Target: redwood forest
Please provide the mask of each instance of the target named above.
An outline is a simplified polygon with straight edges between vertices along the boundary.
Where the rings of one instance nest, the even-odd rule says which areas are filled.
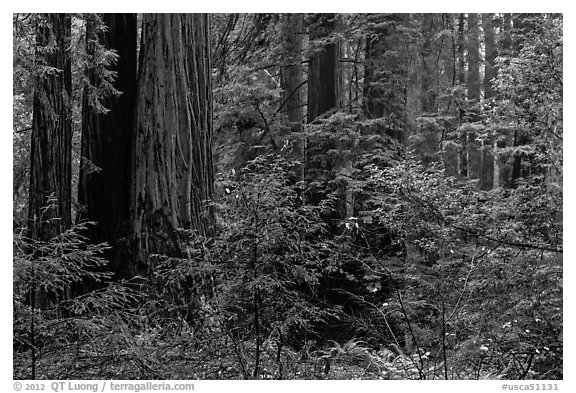
[[[398,380],[559,380],[563,374],[563,14],[484,13],[336,14],[135,14],[13,13],[13,378],[65,380],[365,379]]]

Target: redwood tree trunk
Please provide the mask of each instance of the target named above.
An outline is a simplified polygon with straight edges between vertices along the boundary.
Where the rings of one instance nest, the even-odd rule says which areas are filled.
[[[465,35],[465,13],[459,13],[458,18],[458,33],[457,46],[458,68],[458,83],[462,85],[465,83],[465,59],[464,55],[466,38]]]
[[[302,123],[304,119],[304,83],[302,62],[303,46],[303,14],[286,14],[282,16],[283,30],[285,38],[284,46],[285,60],[288,64],[284,65],[281,70],[282,104],[282,110],[287,116],[288,120],[292,125],[292,131],[297,132],[302,131]]]
[[[520,152],[517,150],[514,154],[509,185],[512,188],[518,188],[520,178],[527,176],[527,169],[523,168],[522,161],[528,158],[525,153]],[[515,14],[512,16],[513,30],[519,33],[524,33],[524,29],[530,29],[529,19],[530,14]],[[522,146],[530,143],[530,139],[528,133],[524,130],[520,128],[516,128],[514,133],[513,146],[516,147]],[[512,41],[513,53],[517,56],[520,50],[522,42],[522,34],[517,34]]]
[[[473,101],[478,102],[480,98],[480,79],[479,66],[480,62],[479,47],[479,27],[478,14],[474,13],[469,13],[468,18],[467,50],[468,70],[467,84],[468,90],[468,98]]]
[[[341,81],[339,60],[340,54],[340,45],[334,38],[332,40],[321,45],[311,44],[311,52],[309,60],[308,83],[307,118],[308,122],[312,122],[319,116],[330,110],[339,108],[341,89]],[[311,21],[310,32],[310,40],[327,39],[334,30],[336,23],[334,14],[315,14]]]
[[[466,84],[468,92],[467,97],[473,104],[478,104],[480,100],[480,73],[479,38],[479,31],[478,14],[474,13],[469,13],[467,17],[468,26],[467,33],[467,62],[468,68]],[[472,179],[482,179],[481,154],[481,149],[476,140],[476,133],[473,131],[467,131],[465,136],[466,140],[466,148],[467,176]],[[478,121],[476,108],[469,114],[467,121],[472,122]]]
[[[485,50],[485,63],[484,86],[484,98],[487,100],[491,99],[494,95],[494,89],[491,80],[497,76],[497,70],[495,62],[497,55],[494,26],[494,14],[482,14],[482,23],[484,32]]]
[[[492,85],[492,81],[497,75],[497,70],[495,62],[497,55],[494,24],[494,14],[482,14],[482,24],[484,33],[485,51],[485,61],[484,59],[485,71],[483,84],[484,86],[484,99],[489,104],[495,93],[495,91]],[[484,180],[482,185],[484,188],[499,187],[499,172],[498,155],[496,151],[496,137],[493,137],[490,143],[493,147],[492,151],[484,150],[484,163],[483,168],[488,169],[483,171],[484,175]]]
[[[406,100],[407,94],[406,71],[408,67],[404,60],[402,44],[402,34],[398,29],[405,21],[408,15],[400,14],[389,14],[385,15],[369,15],[367,19],[375,25],[366,40],[363,112],[370,119],[382,118],[386,120],[386,134],[400,142],[404,139],[403,133],[406,122]]]
[[[48,240],[71,227],[71,156],[72,126],[71,93],[72,95],[70,43],[71,31],[71,19],[69,14],[45,14],[40,17],[48,23],[39,23],[37,30],[37,60],[40,67],[49,67],[50,72],[40,72],[33,100],[33,118],[31,144],[31,160],[29,202],[29,234],[33,239]]]
[[[90,228],[89,237],[94,243],[107,242],[113,247],[108,253],[108,257],[112,264],[111,269],[123,277],[131,277],[126,239],[129,235],[130,203],[131,147],[134,124],[134,106],[136,87],[137,41],[136,14],[104,14],[100,22],[95,14],[88,17],[87,26],[87,54],[92,57],[104,48],[97,48],[98,40],[105,49],[115,49],[119,57],[116,63],[108,68],[116,73],[114,88],[121,92],[120,96],[108,95],[102,98],[101,103],[109,111],[104,113],[96,107],[90,98],[90,92],[86,88],[83,99],[82,120],[82,161],[79,180],[79,202],[82,207],[81,218],[96,222],[95,226]],[[88,68],[87,76],[93,88],[100,88],[105,81],[102,77],[103,66],[95,64]],[[96,30],[102,21],[108,28],[99,34]]]
[[[434,14],[424,13],[422,23],[423,43],[421,52],[422,64],[422,80],[421,89],[422,87],[421,104],[422,112],[431,113],[437,113],[437,108],[436,98],[438,90],[437,76],[438,68],[438,46],[434,37],[438,32],[437,21],[438,15]]]
[[[133,147],[132,184],[131,191],[131,213],[136,257],[146,271],[150,268],[150,255],[157,253],[175,256],[182,255],[180,238],[176,229],[192,229],[203,235],[210,235],[213,221],[212,209],[205,205],[212,199],[213,189],[212,153],[211,146],[212,136],[211,69],[209,55],[208,16],[204,14],[150,14],[144,16],[140,51],[136,113],[136,124]]]

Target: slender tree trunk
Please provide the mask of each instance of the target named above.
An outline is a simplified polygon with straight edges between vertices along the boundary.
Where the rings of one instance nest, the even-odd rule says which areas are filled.
[[[484,32],[485,52],[485,60],[484,88],[484,99],[487,101],[493,97],[495,92],[491,82],[497,75],[497,69],[495,61],[497,55],[497,51],[495,38],[494,19],[494,14],[482,14],[482,23]]]
[[[212,231],[213,217],[212,209],[205,204],[212,199],[213,188],[212,149],[212,103],[208,16],[204,14],[151,14],[144,16],[140,54],[136,111],[136,124],[133,147],[132,184],[131,189],[131,215],[137,261],[145,264],[143,269],[150,269],[150,255],[156,253],[177,256],[182,255],[182,245],[177,229],[195,229],[200,235],[210,235]]]
[[[512,18],[513,25],[513,29],[517,32],[516,39],[512,40],[513,52],[515,56],[518,56],[522,43],[521,37],[523,37],[524,29],[530,29],[530,23],[528,18],[531,14],[514,14]],[[509,184],[510,188],[517,188],[519,179],[528,175],[529,168],[523,168],[522,163],[523,158],[528,158],[524,153],[514,152],[511,177]],[[529,135],[526,133],[524,129],[516,128],[514,135],[514,141],[513,146],[516,147],[522,146],[530,143]]]
[[[81,217],[98,223],[90,228],[89,237],[94,243],[107,242],[113,247],[107,255],[112,264],[111,269],[122,277],[129,277],[134,273],[129,265],[128,247],[130,211],[130,183],[134,107],[136,88],[136,61],[137,37],[136,14],[104,14],[101,21],[96,15],[89,15],[86,28],[87,42],[87,55],[94,57],[104,49],[114,49],[119,57],[116,63],[108,68],[116,74],[114,88],[121,92],[121,96],[109,95],[102,98],[101,103],[109,111],[105,112],[98,109],[92,100],[90,89],[99,89],[107,81],[102,78],[103,65],[94,64],[88,68],[87,74],[91,87],[85,89],[83,100],[82,118],[82,162],[79,178],[79,202],[82,207]],[[105,31],[97,31],[102,22],[108,27]],[[98,40],[104,48],[98,47]]]
[[[465,48],[466,44],[465,25],[466,18],[464,13],[460,13],[458,16],[458,34],[457,45],[458,81],[459,85],[464,85],[466,81],[465,64]],[[457,170],[458,174],[465,177],[469,176],[467,156],[467,135],[461,135],[460,140],[457,164]],[[458,112],[460,120],[463,121],[464,114],[464,110],[460,108]]]
[[[482,22],[484,34],[485,50],[485,61],[484,59],[485,71],[483,84],[484,86],[484,99],[488,106],[493,97],[495,92],[491,82],[497,75],[497,70],[495,62],[497,55],[495,36],[494,19],[494,14],[482,14]],[[489,168],[491,163],[493,169],[491,173],[487,170],[484,186],[488,188],[491,187],[499,187],[499,170],[498,165],[499,155],[497,151],[497,144],[495,136],[491,134],[491,143],[493,147],[491,155],[488,148],[484,150],[484,160],[482,168],[486,167]]]
[[[473,105],[478,105],[480,101],[480,65],[479,42],[479,14],[473,13],[469,13],[467,17],[468,24],[467,39],[467,61],[468,65],[467,80],[468,99],[472,102]],[[476,140],[477,134],[473,131],[468,131],[466,136],[467,140],[466,148],[467,154],[467,162],[468,168],[467,172],[468,178],[479,179],[480,184],[482,184],[482,169],[480,165],[482,151],[478,147]],[[469,117],[468,121],[474,122],[478,120],[477,113],[478,108],[474,106],[473,111],[474,114]]]
[[[458,80],[459,84],[464,85],[465,83],[465,59],[464,55],[466,38],[464,28],[465,30],[465,14],[460,13],[458,17],[458,33],[457,46],[458,68]]]
[[[31,146],[31,159],[28,227],[30,236],[35,239],[48,240],[71,227],[71,153],[72,131],[72,112],[71,99],[72,89],[70,45],[71,29],[71,19],[69,14],[43,14],[37,29],[37,62],[40,67],[46,67],[49,71],[39,73],[33,100],[33,116]]]

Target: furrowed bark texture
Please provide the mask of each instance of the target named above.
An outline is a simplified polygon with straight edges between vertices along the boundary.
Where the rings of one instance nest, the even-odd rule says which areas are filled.
[[[136,54],[137,40],[136,14],[103,14],[102,19],[108,29],[98,35],[96,28],[96,15],[89,16],[87,23],[87,51],[89,55],[96,55],[96,39],[107,49],[115,49],[119,57],[116,63],[108,68],[116,73],[114,88],[121,92],[120,96],[109,95],[103,98],[101,104],[110,111],[105,113],[99,112],[89,100],[89,93],[86,89],[83,99],[82,118],[82,161],[79,180],[79,202],[82,207],[81,218],[96,222],[95,226],[90,228],[88,236],[94,243],[107,242],[114,247],[108,252],[112,270],[124,277],[132,276],[127,260],[130,212],[130,188],[132,141],[134,126],[134,108],[136,88],[136,78],[137,58]],[[87,76],[92,87],[97,88],[103,83],[101,66],[95,65],[87,69]]]
[[[423,112],[432,113],[437,112],[437,104],[436,99],[438,88],[438,80],[437,76],[438,68],[438,50],[435,36],[438,32],[437,23],[438,25],[438,15],[425,13],[422,18],[422,31],[424,39],[421,52],[422,62],[422,82],[421,107]]]
[[[339,60],[340,54],[340,44],[334,37],[330,37],[334,30],[336,23],[334,14],[316,14],[310,22],[310,41],[317,40],[316,44],[312,45],[312,51],[309,58],[308,85],[307,112],[307,121],[312,122],[319,116],[331,110],[339,108],[341,89],[341,76]]]
[[[468,16],[468,40],[467,44],[468,76],[467,80],[468,94],[468,99],[478,102],[480,98],[480,70],[479,63],[480,65],[479,44],[479,14],[471,13]]]
[[[33,119],[31,143],[31,162],[29,200],[29,234],[33,239],[48,240],[71,227],[71,157],[72,123],[71,97],[72,89],[70,46],[71,18],[66,14],[45,14],[40,17],[44,21],[37,27],[37,60],[40,68],[33,100]]]
[[[134,238],[138,262],[148,264],[151,254],[159,253],[175,256],[181,255],[181,244],[177,229],[195,229],[202,235],[210,235],[213,218],[212,210],[204,204],[212,199],[213,179],[211,142],[212,138],[211,70],[209,57],[208,18],[206,14],[153,14],[144,16],[140,56],[139,80],[136,110],[136,125],[133,147],[132,217]]]
[[[284,50],[287,55],[285,60],[288,64],[281,69],[281,79],[283,111],[287,116],[293,132],[298,132],[302,131],[302,123],[304,119],[304,92],[302,59],[303,49],[303,14],[287,14],[282,16],[283,30],[285,37]]]

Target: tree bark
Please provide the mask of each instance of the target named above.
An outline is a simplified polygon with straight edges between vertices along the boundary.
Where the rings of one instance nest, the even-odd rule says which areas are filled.
[[[79,191],[78,196],[81,207],[81,217],[86,220],[95,221],[96,225],[90,228],[88,236],[95,243],[108,242],[112,247],[107,256],[111,263],[111,270],[123,277],[132,276],[128,255],[128,244],[130,216],[130,188],[132,141],[134,126],[134,106],[136,89],[137,47],[137,37],[136,14],[104,14],[101,21],[96,15],[89,15],[86,28],[88,57],[94,57],[103,49],[114,49],[119,57],[117,61],[108,68],[117,74],[112,86],[121,93],[120,97],[110,94],[102,98],[101,103],[108,111],[104,113],[91,101],[89,89],[99,88],[105,83],[102,65],[94,64],[87,69],[87,76],[91,86],[85,89],[82,112],[82,161],[79,178]],[[106,31],[97,32],[100,23],[104,23],[107,27]]]
[[[434,37],[437,32],[436,20],[437,14],[424,13],[423,16],[422,25],[423,43],[421,52],[422,64],[422,89],[421,102],[422,112],[429,113],[437,113],[437,107],[436,98],[437,94],[437,80],[435,80],[438,68],[437,55],[437,50]]]
[[[465,13],[460,13],[458,17],[458,33],[457,46],[458,68],[458,83],[463,86],[465,82],[465,59],[464,55],[465,47],[465,43],[466,39],[464,30],[465,20]]]
[[[308,85],[307,114],[307,121],[312,122],[318,117],[326,112],[339,109],[340,104],[341,86],[341,73],[339,60],[340,54],[340,45],[336,38],[329,38],[336,28],[336,15],[332,14],[315,14],[310,21],[311,26],[310,28],[311,52],[309,56]],[[314,43],[315,40],[323,40],[328,41],[321,44]]]
[[[402,143],[404,139],[403,133],[406,123],[406,100],[407,96],[406,73],[407,66],[404,62],[401,38],[397,28],[406,20],[407,14],[388,14],[386,15],[369,15],[368,20],[373,21],[375,26],[370,33],[366,41],[364,81],[364,91],[363,112],[369,119],[385,118],[387,125],[384,133]]]
[[[482,14],[482,22],[484,34],[485,50],[485,60],[484,58],[485,71],[483,84],[484,88],[484,100],[489,106],[495,91],[492,85],[492,81],[497,75],[497,70],[495,61],[497,54],[495,37],[494,14]],[[488,169],[492,164],[492,171],[486,171],[485,181],[480,185],[486,188],[499,186],[498,174],[499,174],[498,162],[499,158],[496,143],[496,136],[492,134],[490,142],[493,147],[491,154],[488,150],[483,149],[482,169],[485,165]]]
[[[291,125],[292,132],[298,132],[302,131],[302,125],[304,118],[304,85],[302,61],[303,49],[303,14],[286,14],[282,16],[282,24],[283,34],[285,38],[284,45],[284,61],[289,64],[282,67],[281,72],[282,102],[283,106],[282,110],[286,115]]]
[[[512,19],[513,29],[516,34],[512,42],[514,56],[518,56],[520,51],[525,31],[531,28],[529,20],[530,14],[513,14]],[[517,188],[519,184],[519,179],[527,176],[527,170],[522,165],[522,159],[525,158],[525,154],[518,151],[514,153],[510,180],[508,185],[512,188]],[[530,139],[528,133],[524,130],[520,128],[517,128],[514,133],[513,146],[516,147],[522,146],[530,143]]]
[[[479,14],[473,13],[467,15],[468,28],[467,33],[467,63],[468,67],[467,78],[467,98],[471,101],[472,105],[478,105],[480,100],[480,66],[479,43]],[[483,153],[478,147],[476,141],[477,134],[473,131],[467,131],[466,136],[466,147],[467,177],[473,179],[478,179],[481,186],[482,184],[482,170],[480,157]],[[469,117],[468,121],[473,122],[477,121],[477,107],[473,107]]]
[[[40,68],[33,100],[33,118],[31,142],[31,159],[28,226],[30,236],[35,239],[48,240],[71,227],[71,153],[72,131],[72,109],[71,102],[72,86],[70,49],[71,19],[69,14],[44,14],[39,17],[46,23],[39,23],[37,29],[37,61]]]
[[[136,111],[136,127],[134,135],[131,198],[131,213],[136,257],[144,269],[151,270],[150,256],[157,253],[172,256],[182,256],[182,244],[177,229],[193,229],[201,235],[211,235],[213,223],[213,209],[206,205],[213,197],[212,140],[212,103],[208,16],[204,14],[152,14],[144,16],[140,54]]]
[[[491,82],[497,75],[497,70],[495,60],[497,56],[496,42],[495,39],[494,18],[494,14],[482,14],[482,23],[484,32],[485,52],[485,58],[484,65],[485,63],[484,86],[484,99],[487,101],[491,99],[494,95],[494,89]]]
[[[480,98],[480,79],[479,66],[480,62],[479,47],[479,33],[478,14],[474,13],[469,13],[467,18],[468,22],[467,47],[468,73],[467,81],[468,93],[468,97],[471,101],[478,102]]]

